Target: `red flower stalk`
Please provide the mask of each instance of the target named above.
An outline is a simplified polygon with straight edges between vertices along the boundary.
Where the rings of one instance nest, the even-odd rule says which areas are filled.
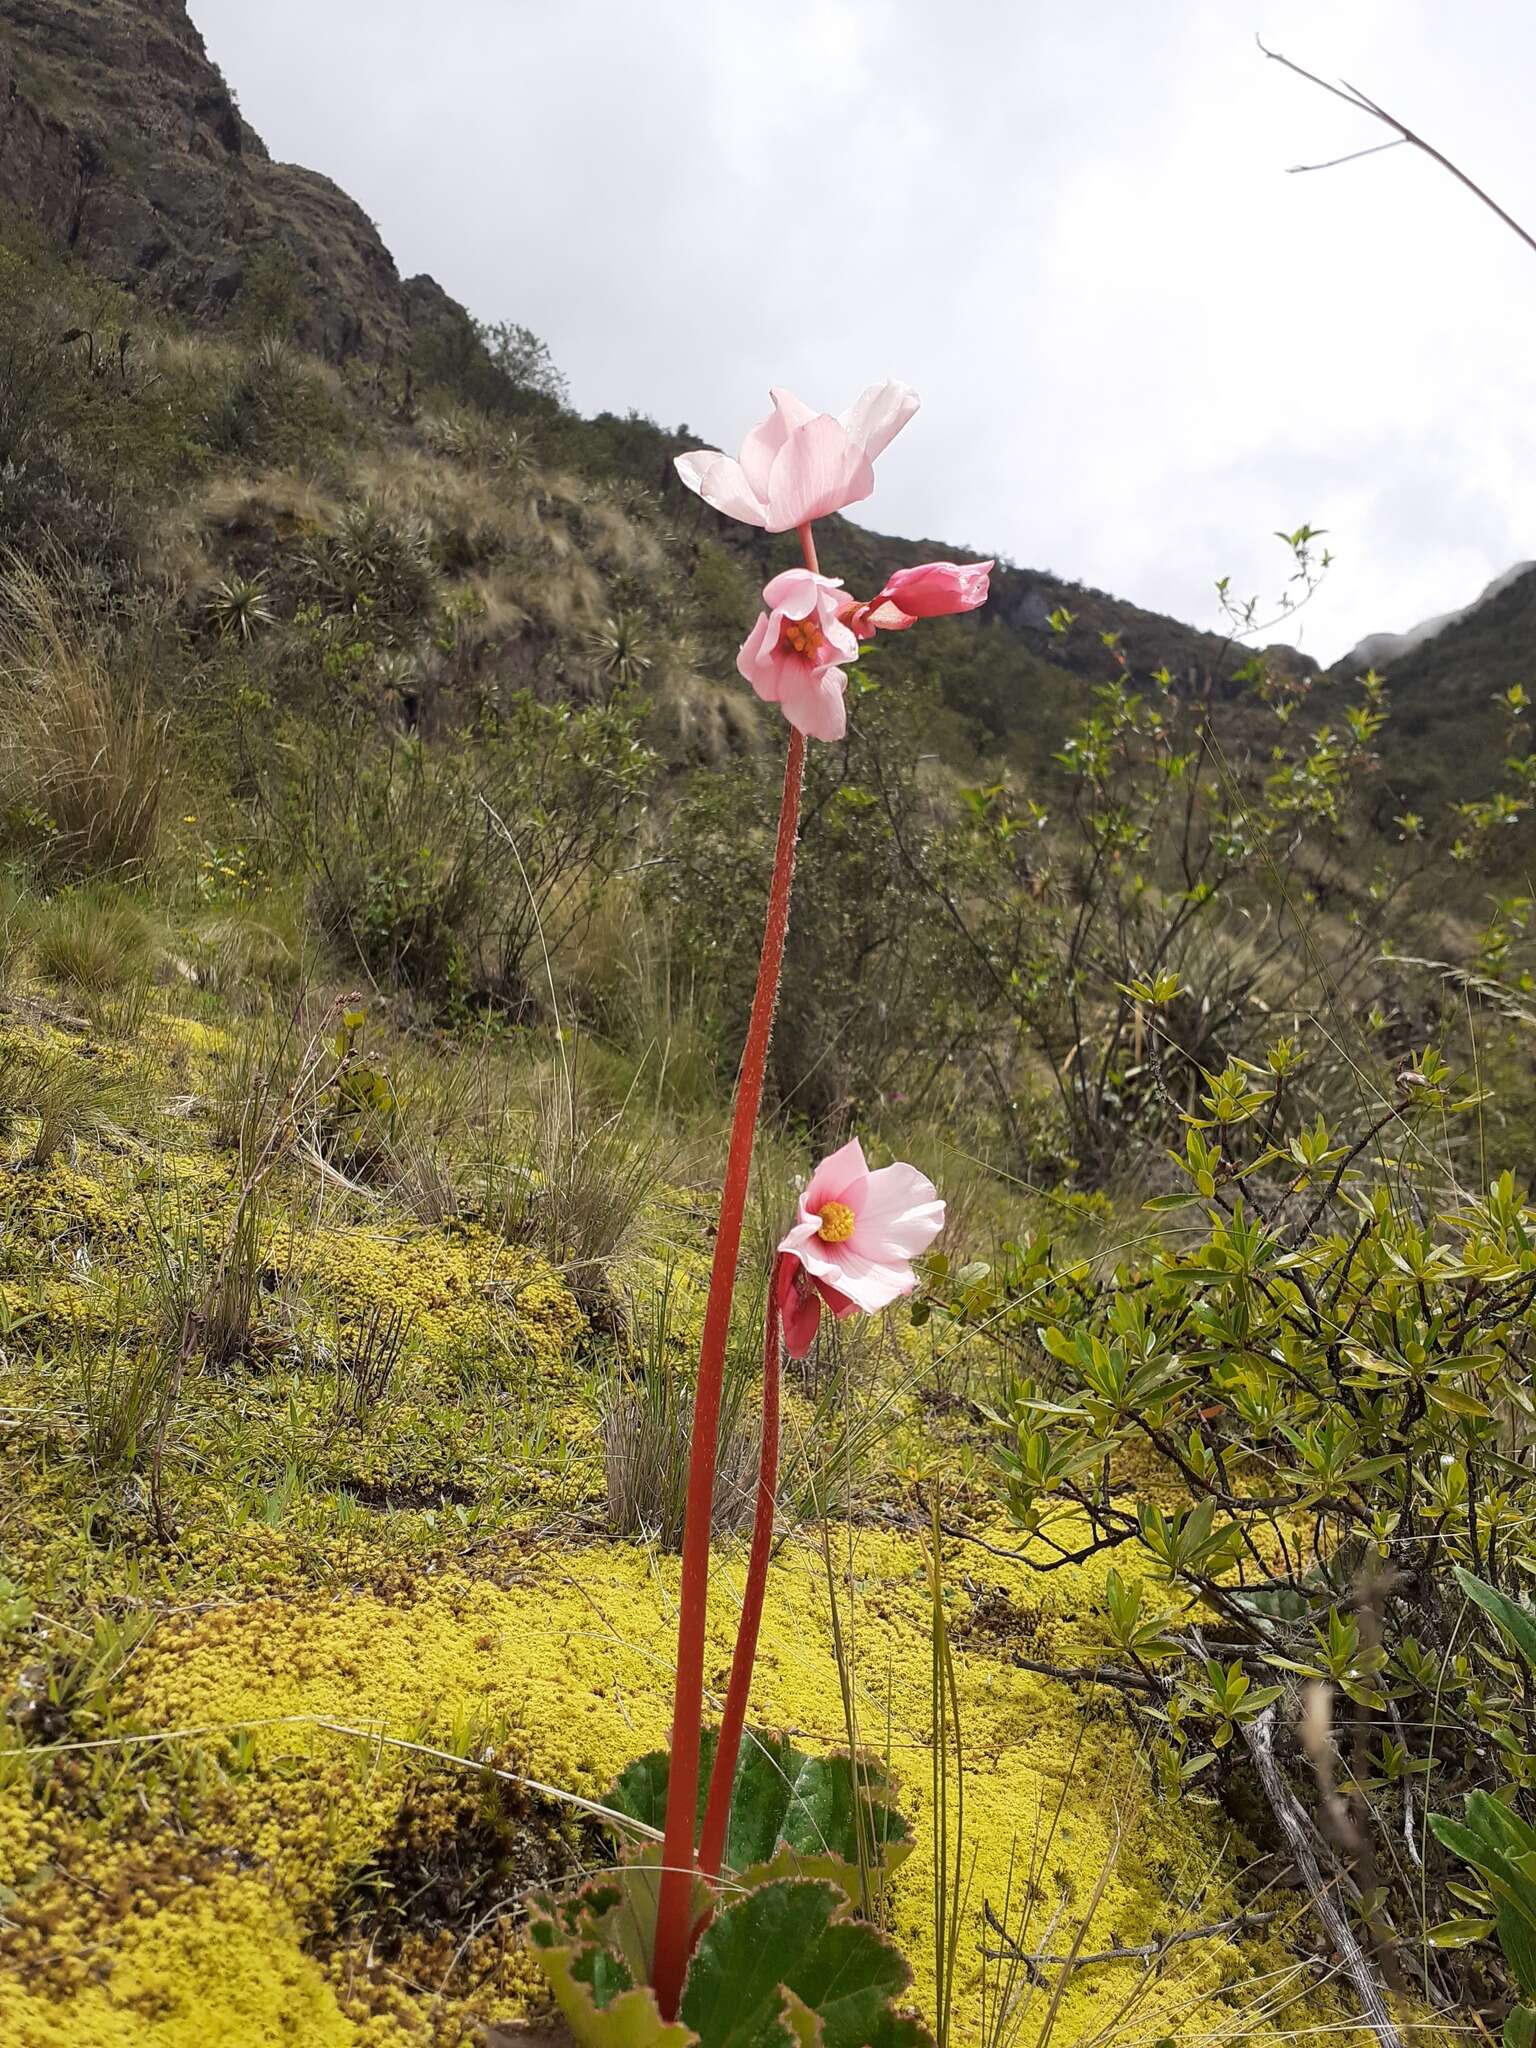
[[[680,1578],[678,1643],[668,1789],[651,1983],[663,2021],[675,2019],[695,1934],[689,1915],[697,1868],[713,1879],[720,1870],[762,1609],[777,1484],[780,1316],[795,1356],[809,1345],[823,1299],[839,1314],[882,1306],[906,1288],[886,1284],[915,1247],[896,1241],[912,1218],[886,1216],[885,1183],[898,1169],[870,1175],[860,1153],[853,1172],[848,1148],[834,1157],[840,1178],[820,1212],[803,1213],[772,1274],[767,1308],[762,1459],[747,1586],[698,1858],[695,1853],[712,1512],[724,1362],[750,1169],[787,932],[807,735],[835,740],[845,729],[843,664],[855,657],[859,638],[983,603],[989,565],[929,564],[902,574],[864,606],[837,598],[838,585],[820,576],[810,523],[870,495],[873,462],[917,409],[916,394],[895,382],[869,388],[844,416],[818,415],[783,391],[773,393],[775,413],[748,436],[738,461],[708,449],[675,458],[681,481],[722,513],[770,532],[799,531],[805,568],[776,577],[763,592],[767,609],[742,649],[737,666],[761,697],[779,704],[791,728],[762,950],[734,1106],[695,1392]]]
[[[706,1879],[717,1879],[722,1865],[737,1764],[747,1709],[763,1607],[776,1512],[780,1415],[779,1266],[793,1262],[780,1253],[770,1280],[765,1307],[761,1451],[754,1521],[741,1614],[700,1839],[699,1867]]]
[[[787,930],[806,743],[804,733],[791,728],[760,964],[737,1087],[701,1346],[693,1419],[680,1577],[678,1646],[669,1774],[652,1984],[664,2021],[675,2018],[691,1946],[690,1901],[694,1870],[712,1510],[724,1361],[750,1169]],[[819,571],[809,523],[798,528],[806,568]]]

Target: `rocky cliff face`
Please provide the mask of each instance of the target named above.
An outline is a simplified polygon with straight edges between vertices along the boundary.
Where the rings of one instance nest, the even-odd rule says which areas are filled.
[[[345,192],[315,172],[275,162],[242,115],[181,0],[0,0],[0,205],[28,217],[107,276],[204,321],[265,299],[283,305],[302,341],[334,360],[359,355],[390,362],[406,354],[414,309],[443,300],[426,279],[405,285],[373,224]]]

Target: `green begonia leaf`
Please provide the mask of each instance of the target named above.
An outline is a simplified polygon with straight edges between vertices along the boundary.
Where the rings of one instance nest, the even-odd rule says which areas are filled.
[[[680,2014],[706,2048],[793,2048],[808,2038],[824,2048],[867,2048],[878,2039],[893,2048],[916,2048],[927,2039],[921,2026],[894,2013],[892,2002],[910,1983],[910,1969],[895,1948],[869,1924],[849,1918],[846,1898],[832,1885],[818,1882],[778,1881],[753,1890],[716,1919],[703,1936],[689,1969]],[[820,2024],[810,2033],[798,2022],[809,2014]]]
[[[708,1924],[691,1959],[677,2022],[665,2024],[649,1986],[634,1977],[622,1948],[644,1920],[646,1891],[632,1895],[622,1873],[617,1883],[597,1885],[570,1901],[539,1901],[530,1930],[533,1952],[547,1975],[562,2012],[582,2048],[934,2048],[920,2021],[895,2009],[894,2001],[910,1984],[911,1970],[894,1946],[870,1924],[852,1918],[847,1899],[833,1884],[818,1881],[777,1880],[740,1895]]]
[[[785,1737],[748,1730],[737,1766],[724,1863],[748,1887],[782,1875],[826,1879],[855,1898],[859,1892],[860,1831],[866,1867],[883,1881],[912,1849],[911,1829],[887,1801],[889,1786],[879,1764],[842,1753],[826,1757],[805,1756]],[[668,1773],[668,1753],[659,1750],[628,1766],[609,1795],[607,1803],[656,1829],[664,1826]],[[706,1734],[701,1761],[699,1817],[701,1821],[716,1738]]]

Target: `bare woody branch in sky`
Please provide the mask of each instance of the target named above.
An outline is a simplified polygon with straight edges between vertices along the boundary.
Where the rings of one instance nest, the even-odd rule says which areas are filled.
[[[1434,146],[1347,81],[1329,82],[1264,44],[1261,37],[1254,38],[1266,58],[1277,63],[1326,92],[1365,113],[1395,131],[1395,141],[1362,149],[1323,162],[1290,166],[1293,174],[1324,170],[1406,144],[1422,152],[1467,188],[1536,254],[1536,239],[1465,172]]]

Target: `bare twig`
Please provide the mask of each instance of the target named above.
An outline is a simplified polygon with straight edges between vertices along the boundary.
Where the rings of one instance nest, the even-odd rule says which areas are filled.
[[[1049,1677],[1071,1684],[1101,1684],[1162,1699],[1167,1696],[1167,1689],[1151,1676],[1109,1665],[1067,1666],[1015,1657],[1011,1661],[1014,1668]]]
[[[1277,1710],[1272,1703],[1254,1718],[1238,1724],[1267,1798],[1318,1919],[1342,1962],[1343,1971],[1359,1999],[1363,2016],[1382,2048],[1403,2048],[1402,2040],[1388,2010],[1378,1978],[1331,1886],[1325,1881],[1316,1851],[1316,1839],[1304,1811],[1286,1782],[1273,1751]]]
[[[1395,131],[1396,142],[1353,152],[1324,162],[1290,166],[1292,174],[1326,169],[1403,144],[1416,148],[1460,182],[1536,254],[1536,239],[1465,172],[1424,138],[1348,82],[1331,83],[1267,46],[1256,36],[1261,53],[1302,78]]]
[[[1178,1945],[1233,1934],[1242,1934],[1266,1926],[1277,1917],[1276,1911],[1240,1912],[1210,1924],[1171,1932],[1139,1945],[1113,1944],[1109,1949],[1071,1957],[1042,1953],[1025,1954],[987,1907],[987,1925],[1008,1945],[1003,1949],[982,1951],[986,1960],[1006,1960],[1016,1955],[1032,1972],[1074,1961],[1077,1967],[1128,1961],[1156,1962]]]

